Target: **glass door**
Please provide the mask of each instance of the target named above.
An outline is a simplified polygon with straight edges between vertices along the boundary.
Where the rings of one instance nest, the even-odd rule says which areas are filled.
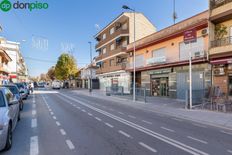
[[[169,96],[168,91],[168,78],[161,78],[160,83],[160,96],[164,96],[165,97]]]

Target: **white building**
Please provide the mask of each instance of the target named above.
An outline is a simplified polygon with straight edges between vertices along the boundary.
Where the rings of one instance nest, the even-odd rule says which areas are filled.
[[[11,80],[14,82],[23,82],[28,80],[28,70],[24,60],[20,51],[20,43],[18,42],[9,41],[4,38],[0,38],[0,46],[4,49],[11,59],[12,61],[7,64],[7,67],[10,73],[9,76],[10,80]]]

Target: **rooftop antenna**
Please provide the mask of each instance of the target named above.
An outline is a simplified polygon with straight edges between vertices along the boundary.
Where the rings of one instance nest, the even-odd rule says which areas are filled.
[[[173,0],[173,21],[175,25],[176,21],[177,17],[178,19],[176,11],[176,5],[175,7],[176,3],[175,0]]]

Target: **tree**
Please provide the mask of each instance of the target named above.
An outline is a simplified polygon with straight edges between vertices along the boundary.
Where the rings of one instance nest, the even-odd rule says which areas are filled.
[[[53,66],[48,70],[47,75],[47,76],[50,80],[54,81],[52,80],[55,80],[55,67]]]
[[[48,79],[46,75],[47,74],[40,74],[40,81],[48,81]]]
[[[74,76],[75,75],[77,71],[77,67],[76,62],[74,57],[69,54],[65,53],[63,53],[58,59],[57,63],[55,67],[55,77],[59,80],[67,80]]]

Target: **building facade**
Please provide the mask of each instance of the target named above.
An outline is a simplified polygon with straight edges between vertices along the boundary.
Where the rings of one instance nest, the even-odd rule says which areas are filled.
[[[7,66],[8,69],[10,73],[9,76],[10,81],[13,82],[23,82],[28,81],[28,70],[26,64],[22,55],[20,51],[20,43],[16,42],[9,41],[4,38],[0,38],[0,45],[5,51],[8,54],[12,61],[9,62]]]
[[[7,84],[9,81],[9,73],[10,73],[7,66],[8,64],[11,60],[11,59],[7,53],[6,53],[4,49],[0,47],[0,84]]]
[[[128,53],[126,53],[126,49],[127,45],[133,42],[134,34],[134,17],[133,13],[122,13],[98,33],[95,36],[97,43],[96,47],[96,52],[98,52],[98,56],[96,58],[96,63],[99,68],[98,68],[96,72],[97,76],[100,81],[100,89],[104,91],[107,87],[116,86],[120,86],[124,87],[124,92],[129,92],[130,84],[130,73],[125,71],[127,61]],[[155,32],[156,28],[152,24],[144,15],[140,13],[135,13],[136,23],[136,28],[135,32],[136,34],[135,39],[137,40],[142,38]]]
[[[186,92],[189,88],[189,52],[191,52],[192,60],[192,67],[193,91],[199,90],[203,90],[211,85],[211,67],[208,62],[208,41],[209,43],[208,34],[208,10],[192,17],[159,31],[152,34],[140,40],[136,41],[136,54],[135,58],[136,62],[136,86],[139,87],[146,88],[148,92],[151,96],[155,96],[168,97],[184,100],[186,96]],[[195,29],[197,32],[197,40],[195,43],[187,44],[184,43],[184,32],[190,29]],[[129,53],[129,62],[127,66],[127,69],[133,77],[133,44],[129,44],[127,48],[127,52]]]
[[[210,47],[209,51],[210,57],[210,64],[211,62],[213,68],[212,71],[212,84],[215,86],[219,86],[219,87],[223,93],[227,95],[228,97],[232,97],[232,1],[230,0],[209,0],[210,7],[209,12],[209,18],[210,40]]]
[[[92,88],[95,89],[99,89],[99,80],[97,78],[96,73],[97,67],[95,66],[88,66],[81,69],[81,73],[82,87],[80,88],[89,89],[91,85],[91,83],[90,82],[92,78]]]

